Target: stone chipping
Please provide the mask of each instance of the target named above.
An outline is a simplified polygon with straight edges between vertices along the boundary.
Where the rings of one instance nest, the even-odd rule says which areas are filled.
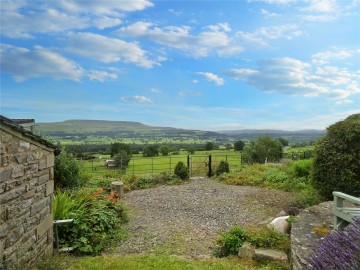
[[[268,189],[245,186],[232,186],[220,183],[215,180],[204,178],[195,178],[184,184],[172,186],[164,186],[143,190],[131,191],[125,195],[125,203],[129,211],[130,220],[126,226],[129,233],[127,240],[119,245],[115,252],[121,254],[154,253],[181,255],[192,257],[207,257],[211,255],[212,249],[219,234],[235,226],[249,227],[253,225],[264,224],[266,220],[273,218],[279,211],[290,205],[294,197],[291,193]]]

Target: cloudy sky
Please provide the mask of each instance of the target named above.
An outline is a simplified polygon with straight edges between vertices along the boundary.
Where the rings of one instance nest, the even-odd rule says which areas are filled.
[[[360,5],[358,0],[236,0],[228,1],[198,0],[176,1],[125,0],[65,0],[51,1],[1,0],[1,114],[11,118],[34,118],[38,122],[51,122],[72,119],[92,119],[137,121],[152,125],[212,130],[252,128],[293,129],[322,129],[335,122],[360,111]]]

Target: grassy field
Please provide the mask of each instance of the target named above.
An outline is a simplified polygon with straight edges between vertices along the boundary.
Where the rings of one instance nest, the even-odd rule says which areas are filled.
[[[179,155],[175,155],[152,157],[144,157],[140,154],[133,155],[133,156],[126,170],[126,174],[135,175],[152,175],[164,172],[173,173],[175,166],[180,161],[187,165],[188,163],[188,156],[186,151],[181,151]],[[237,152],[226,150],[215,150],[211,151],[197,151],[194,155],[190,155],[189,161],[191,176],[205,176],[208,170],[209,156],[210,154],[212,157],[212,169],[215,170],[221,160],[227,161],[232,171],[238,169],[241,165],[241,156],[239,152]],[[105,174],[112,170],[105,167],[105,159],[111,158],[107,155],[97,155],[98,159],[80,161],[81,162],[86,173],[97,174]]]

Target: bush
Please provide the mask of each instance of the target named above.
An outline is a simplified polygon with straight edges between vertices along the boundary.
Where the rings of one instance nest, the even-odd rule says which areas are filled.
[[[62,189],[80,187],[83,183],[84,179],[81,175],[81,166],[79,162],[68,153],[66,151],[62,151],[59,155],[55,157],[54,170],[54,174],[55,186]]]
[[[247,231],[249,235],[249,240],[248,240],[251,244],[257,248],[268,248],[281,250],[285,251],[289,251],[290,249],[290,239],[287,235],[273,229],[274,228],[260,227],[253,227],[247,230]]]
[[[306,269],[334,269],[341,270],[356,269],[360,269],[360,219],[356,218],[354,224],[349,226],[343,231],[334,231],[326,236],[321,240],[318,248],[307,258],[308,263]]]
[[[313,160],[311,159],[307,159],[303,160],[298,160],[294,162],[293,161],[292,168],[294,172],[297,177],[303,177],[307,178],[309,175],[313,164]]]
[[[122,150],[120,150],[114,157],[114,159],[116,167],[119,167],[121,170],[125,170],[129,163],[131,159],[131,157],[126,151]]]
[[[282,158],[283,150],[281,145],[279,141],[273,139],[269,136],[261,136],[244,148],[244,151],[242,157],[243,162],[248,164],[257,163],[278,162]]]
[[[121,227],[122,223],[128,220],[122,201],[117,200],[116,196],[111,196],[104,193],[102,188],[95,189],[84,189],[71,193],[64,193],[58,192],[54,198],[54,219],[62,219],[73,218],[74,222],[70,224],[59,227],[59,242],[60,246],[73,247],[76,252],[88,254],[97,254],[105,248],[112,239],[120,238],[122,236]]]
[[[223,161],[223,159],[219,164],[217,168],[216,169],[215,174],[218,176],[223,173],[229,173],[229,163],[227,161]]]
[[[314,160],[314,164],[311,177],[311,181],[314,187],[327,199],[332,199],[332,191],[340,191],[355,196],[360,196],[360,114],[355,114],[342,121],[336,123],[328,127],[326,135],[318,141],[315,147]]]
[[[189,174],[188,169],[183,162],[179,161],[181,162],[178,162],[176,166],[175,165],[174,174],[180,178],[180,179],[185,180],[189,178]]]
[[[217,243],[216,247],[214,251],[214,255],[217,257],[223,257],[237,254],[240,248],[241,248],[245,241],[249,240],[249,234],[240,227],[238,226],[234,226],[228,231],[223,234],[217,242]]]

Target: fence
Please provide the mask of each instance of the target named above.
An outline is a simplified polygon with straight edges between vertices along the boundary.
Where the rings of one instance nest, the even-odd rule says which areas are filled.
[[[164,172],[171,174],[173,174],[176,164],[181,161],[188,166],[189,170],[190,176],[206,176],[213,173],[218,165],[222,160],[227,161],[229,164],[230,171],[235,171],[241,168],[242,161],[240,153],[235,153],[233,154],[223,154],[201,155],[188,155],[151,157],[133,157],[127,166],[114,166],[116,165],[107,166],[106,159],[94,159],[81,161],[86,172],[93,173],[108,173],[112,171],[120,171],[128,175],[155,175]],[[281,154],[278,159],[287,158],[295,160],[310,158],[312,157],[312,151],[307,151],[303,152],[293,152]]]
[[[228,162],[231,171],[234,171],[240,168],[241,164],[241,154],[232,155],[185,155],[173,156],[149,157],[145,158],[137,157],[132,158],[127,166],[107,166],[106,159],[94,159],[81,161],[85,172],[94,173],[107,173],[113,171],[120,171],[129,175],[153,175],[165,172],[172,174],[174,171],[176,164],[181,161],[189,168],[190,176],[204,176],[208,175],[209,171],[214,171],[220,162],[223,160]]]

